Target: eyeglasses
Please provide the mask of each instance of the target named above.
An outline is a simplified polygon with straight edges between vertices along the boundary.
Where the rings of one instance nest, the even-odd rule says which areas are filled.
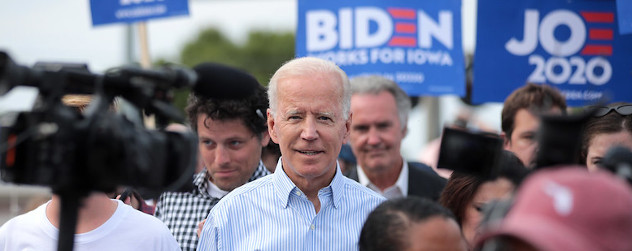
[[[617,112],[619,114],[624,116],[631,115],[632,113],[632,104],[625,104],[625,105],[602,107],[590,107],[595,110],[593,116],[596,117],[602,117],[608,114],[613,110]]]

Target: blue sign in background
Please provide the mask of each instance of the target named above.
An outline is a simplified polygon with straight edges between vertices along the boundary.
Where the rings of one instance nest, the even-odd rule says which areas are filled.
[[[579,0],[570,2],[565,0],[534,0],[516,1],[494,0],[478,0],[477,38],[474,62],[473,103],[490,102],[502,102],[515,89],[529,82],[549,84],[557,88],[566,96],[568,104],[572,106],[580,106],[593,103],[602,98],[607,98],[611,101],[632,101],[632,36],[618,34],[618,28],[615,1],[601,1]],[[524,55],[513,55],[506,47],[512,38],[521,42],[525,41],[525,17],[527,12],[538,13],[537,20],[537,46],[531,51],[527,50],[523,51]],[[546,34],[551,34],[562,44],[581,37],[585,39],[580,48],[573,54],[567,55],[569,46],[559,46],[551,45],[551,36]],[[581,34],[582,27],[570,28],[571,19],[580,20],[585,30],[585,34]],[[541,36],[543,36],[548,48],[544,47]],[[567,23],[559,25],[560,20]],[[528,35],[528,40],[534,38]]]
[[[632,1],[630,0],[617,0],[616,3],[617,7],[617,11],[619,23],[619,30],[620,34],[632,34]]]
[[[115,23],[132,23],[150,19],[184,15],[189,15],[188,0],[90,0],[90,5],[92,16],[92,20],[93,26]]]
[[[306,0],[298,0],[298,25],[296,37],[296,56],[313,56],[331,60],[340,66],[351,77],[368,74],[378,74],[394,80],[411,96],[452,94],[461,96],[465,95],[465,74],[461,35],[461,0],[428,1],[410,0],[381,1],[377,0],[324,0],[320,1]],[[419,37],[421,29],[433,29],[427,24],[434,23],[436,29],[446,28],[447,13],[451,16],[452,40],[434,34],[430,40]],[[369,28],[359,32],[370,36],[384,31],[385,23],[390,24],[392,31],[382,43],[371,43],[366,39],[357,39],[356,34],[364,25]],[[373,20],[369,22],[356,22],[356,18],[363,10],[382,17],[383,23]],[[309,36],[323,43],[308,48]],[[312,30],[308,30],[308,15],[320,17],[312,20]],[[313,25],[322,27],[320,31],[311,35],[307,32],[314,32]],[[419,22],[420,18],[429,18],[432,22]]]

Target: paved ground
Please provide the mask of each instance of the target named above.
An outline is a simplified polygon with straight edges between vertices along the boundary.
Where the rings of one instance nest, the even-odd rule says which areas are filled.
[[[28,204],[33,200],[39,201],[34,204],[44,203],[50,196],[50,189],[45,187],[14,185],[4,183],[0,183],[0,226],[13,217],[25,211],[28,211],[28,208],[33,206]]]

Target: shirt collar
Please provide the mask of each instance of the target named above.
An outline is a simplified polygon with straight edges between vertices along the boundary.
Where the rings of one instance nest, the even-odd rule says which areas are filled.
[[[228,192],[222,190],[210,182],[210,175],[205,167],[205,169],[199,173],[195,174],[193,183],[197,188],[200,193],[210,197],[220,198],[224,196],[216,197],[225,192],[227,194]],[[257,167],[247,182],[250,182],[267,175],[271,173],[265,167],[265,166],[261,160],[260,160]],[[218,193],[212,192],[209,190],[216,188]],[[209,185],[212,184],[212,186]]]
[[[383,191],[379,191],[379,188],[372,183],[364,172],[361,166],[356,167],[358,174],[358,182],[364,186],[368,187],[377,192],[383,195],[384,191],[391,189],[395,187],[398,187],[404,197],[408,194],[409,167],[407,162],[403,160],[403,165],[397,180],[394,185],[387,188]]]
[[[207,186],[208,194],[213,198],[222,198],[231,191],[226,191],[221,189],[207,179],[206,182],[207,182]]]
[[[208,193],[208,185],[207,181],[209,180],[209,175],[205,168],[204,170],[194,175],[194,178],[193,183],[199,193],[205,196],[210,197]]]
[[[292,181],[287,175],[282,166],[281,156],[278,162],[275,170],[274,175],[273,182],[276,188],[277,194],[278,195],[283,208],[287,208],[291,194],[296,191],[301,191]],[[343,197],[344,185],[344,178],[337,162],[336,171],[334,177],[329,186],[320,189],[319,194],[324,191],[323,195],[324,194],[328,194],[327,190],[331,190],[331,196],[333,196],[332,204],[336,209],[340,205],[340,201]]]

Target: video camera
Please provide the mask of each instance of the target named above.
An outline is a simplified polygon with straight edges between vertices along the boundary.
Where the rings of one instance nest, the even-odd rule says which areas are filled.
[[[502,139],[497,135],[481,132],[475,132],[464,129],[456,129],[445,127],[443,130],[438,162],[438,168],[447,169],[472,175],[485,179],[494,179],[498,176],[501,164],[500,160],[502,152]]]
[[[90,191],[112,192],[120,184],[156,192],[176,189],[187,182],[193,174],[196,161],[197,143],[196,137],[191,133],[150,130],[136,124],[110,109],[116,97],[122,97],[136,107],[160,118],[166,118],[178,121],[183,119],[176,108],[169,104],[170,94],[174,89],[193,86],[197,78],[195,72],[187,69],[171,67],[155,70],[145,70],[131,67],[117,68],[100,75],[90,73],[85,65],[52,63],[38,64],[31,68],[15,64],[6,53],[0,51],[0,96],[18,85],[37,87],[40,94],[37,102],[32,111],[2,115],[0,121],[0,166],[1,176],[4,181],[22,184],[43,185],[51,187],[54,193],[61,194],[80,191],[83,195]],[[92,100],[83,112],[63,104],[62,97],[68,94],[91,94]]]

